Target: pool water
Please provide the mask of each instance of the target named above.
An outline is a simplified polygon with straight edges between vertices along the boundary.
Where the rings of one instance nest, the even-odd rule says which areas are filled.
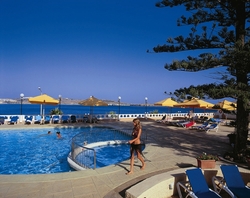
[[[128,144],[124,144],[124,143],[122,144],[109,145],[94,147],[94,148],[96,152],[96,168],[99,168],[119,163],[126,160],[130,158],[130,145]],[[81,164],[81,153],[78,157],[77,162],[78,160]],[[142,145],[142,151],[145,147],[145,145]],[[94,168],[94,164],[93,165],[92,163],[91,168]],[[84,160],[86,160],[85,158]]]
[[[64,172],[75,171],[68,166],[67,157],[71,149],[71,139],[76,135],[80,133],[87,134],[89,143],[99,141],[106,141],[110,139],[115,132],[108,128],[96,127],[98,128],[80,127],[71,127],[67,128],[54,128],[9,130],[0,130],[0,140],[1,144],[0,149],[1,154],[0,157],[0,174],[43,174]],[[121,149],[116,157],[112,154],[117,153],[116,148],[106,150],[106,148],[97,148],[97,155],[98,167],[104,167],[99,164],[108,164],[108,165],[123,161],[128,159],[127,154],[129,155],[129,149],[128,145],[121,145],[123,146],[115,145],[122,148]],[[116,132],[115,137],[116,139],[125,140],[129,140],[130,137],[121,133]],[[56,135],[56,131],[60,131],[62,138],[58,139]],[[98,138],[95,134],[94,131],[98,131]],[[48,135],[47,131],[51,131],[51,135]]]

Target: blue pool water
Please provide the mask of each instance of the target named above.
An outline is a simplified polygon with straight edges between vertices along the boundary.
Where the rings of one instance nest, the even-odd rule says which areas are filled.
[[[96,152],[96,168],[99,168],[107,166],[112,164],[116,164],[130,158],[130,145],[128,144],[123,144],[118,144],[114,145],[110,144],[111,145],[100,146],[94,147],[94,148]],[[82,157],[80,153],[77,158],[77,161],[81,163],[85,163],[80,160],[82,159],[85,161],[89,159],[84,158],[80,158]],[[92,165],[89,166],[92,168],[94,168],[94,165],[92,161],[90,160],[87,162]],[[144,150],[145,146],[146,145],[142,145],[142,150]]]
[[[96,127],[92,128],[86,127],[68,127],[64,128],[55,128],[15,130],[0,130],[0,143],[1,141],[0,150],[1,153],[0,158],[0,174],[43,174],[73,171],[68,164],[67,157],[70,151],[71,139],[80,132],[88,137],[88,143],[100,141],[105,141],[110,140],[111,136],[121,140],[130,140],[129,136],[113,131],[109,128]],[[97,155],[98,167],[104,167],[99,164],[108,165],[127,160],[129,156],[129,149],[128,145],[116,145],[120,149],[119,153],[115,148],[106,148],[102,151],[101,147],[97,149]],[[60,131],[62,138],[58,139],[56,136],[56,131]],[[50,135],[46,134],[49,130],[52,131]],[[118,153],[117,157],[112,154]],[[121,154],[123,153],[128,153],[125,155]]]

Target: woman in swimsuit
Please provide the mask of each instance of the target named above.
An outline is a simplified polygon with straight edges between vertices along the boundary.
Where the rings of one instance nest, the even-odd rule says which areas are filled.
[[[138,119],[134,119],[133,122],[134,126],[132,134],[133,139],[128,142],[131,145],[130,150],[130,171],[126,174],[131,174],[133,173],[134,163],[134,152],[136,152],[138,158],[141,162],[142,164],[141,169],[142,171],[145,167],[145,163],[142,157],[141,150],[141,143],[140,139],[142,131],[142,126],[141,128],[140,120]]]

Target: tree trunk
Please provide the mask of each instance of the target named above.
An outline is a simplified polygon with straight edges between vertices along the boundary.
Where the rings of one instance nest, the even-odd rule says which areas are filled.
[[[247,109],[248,104],[248,99],[245,93],[246,93],[248,86],[248,80],[246,70],[247,72],[246,67],[249,67],[245,64],[243,65],[239,63],[239,64],[236,65],[236,73],[237,89],[241,91],[237,98],[237,116],[236,121],[237,125],[236,136],[236,144],[234,148],[234,152],[236,159],[238,154],[246,149],[247,139],[248,135],[249,115],[249,113]],[[236,12],[238,24],[237,22],[236,27],[236,41],[239,41],[243,47],[245,44],[245,21],[246,15],[245,17],[245,12],[242,12],[242,10],[245,10],[245,3],[240,1],[239,0],[236,4]]]

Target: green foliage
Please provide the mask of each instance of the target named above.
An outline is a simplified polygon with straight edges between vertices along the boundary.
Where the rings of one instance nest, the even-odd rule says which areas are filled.
[[[64,113],[62,111],[57,108],[54,109],[53,108],[50,112],[50,115],[61,115]]]
[[[151,114],[158,114],[158,110],[154,110],[149,113]]]
[[[213,160],[218,161],[218,157],[214,155],[208,154],[204,152],[196,158],[199,160]]]
[[[181,6],[185,8],[187,12],[186,16],[181,16],[177,21],[177,26],[191,26],[189,34],[181,35],[166,40],[167,44],[159,45],[153,48],[154,52],[158,53],[163,52],[171,53],[197,50],[200,54],[194,57],[190,56],[182,60],[174,60],[170,63],[165,64],[165,69],[172,71],[179,71],[196,72],[209,69],[221,67],[226,68],[225,72],[219,72],[214,75],[215,81],[214,83],[195,86],[191,85],[186,88],[177,89],[174,93],[178,102],[189,97],[196,97],[202,99],[210,98],[213,99],[232,98],[237,99],[237,141],[234,149],[235,153],[239,153],[243,149],[245,149],[248,135],[250,86],[250,69],[249,65],[250,61],[250,0],[225,0],[221,1],[217,0],[195,0],[191,1],[181,0],[162,0],[155,5],[160,8]]]
[[[112,118],[116,117],[116,112],[115,111],[111,111],[108,113]]]

